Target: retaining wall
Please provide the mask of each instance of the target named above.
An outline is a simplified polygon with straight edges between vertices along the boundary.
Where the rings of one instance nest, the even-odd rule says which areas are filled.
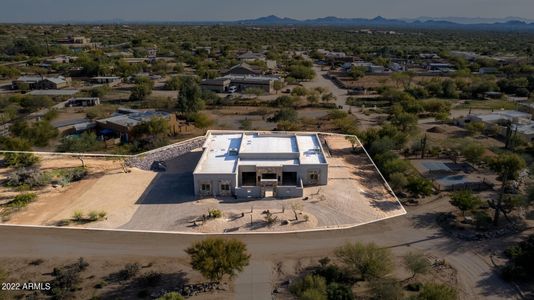
[[[185,154],[195,149],[202,147],[205,141],[205,136],[195,138],[177,143],[153,150],[137,155],[127,159],[128,165],[132,167],[136,167],[143,170],[150,170],[152,165],[156,161],[165,161]]]

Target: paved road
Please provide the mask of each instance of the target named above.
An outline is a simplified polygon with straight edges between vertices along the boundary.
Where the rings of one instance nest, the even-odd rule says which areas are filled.
[[[493,271],[490,262],[483,256],[489,252],[518,238],[501,239],[497,241],[480,243],[469,243],[452,240],[443,235],[438,228],[432,225],[436,212],[446,209],[447,202],[426,205],[409,211],[408,215],[352,229],[322,232],[294,233],[271,235],[253,235],[235,236],[247,243],[252,259],[252,265],[237,280],[237,290],[239,299],[265,299],[270,297],[267,284],[268,264],[282,260],[325,256],[336,247],[348,241],[374,242],[391,248],[395,253],[400,254],[415,250],[423,251],[428,254],[447,261],[458,270],[458,282],[465,299],[516,299],[516,292],[514,288],[501,280]],[[104,257],[109,258],[125,256],[162,257],[184,257],[184,248],[194,242],[203,236],[166,233],[152,233],[85,230],[81,229],[41,228],[0,226],[0,257],[44,257],[48,258],[61,257]],[[263,267],[254,271],[258,264]],[[252,289],[245,287],[253,283]]]

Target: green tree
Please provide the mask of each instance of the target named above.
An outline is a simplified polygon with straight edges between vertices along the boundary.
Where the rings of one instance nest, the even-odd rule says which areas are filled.
[[[408,183],[408,179],[406,177],[404,173],[397,172],[395,173],[389,174],[389,178],[388,182],[392,189],[396,191],[401,191],[406,187]]]
[[[102,142],[98,141],[95,133],[91,132],[85,132],[78,136],[69,136],[65,137],[61,140],[61,144],[57,147],[59,152],[74,152],[79,153],[99,150],[103,146]]]
[[[473,194],[471,190],[460,190],[462,191],[457,191],[452,194],[450,203],[462,211],[463,218],[465,219],[465,212],[476,209],[478,207],[482,204],[482,200],[480,198]]]
[[[500,180],[502,184],[497,200],[490,200],[490,205],[495,211],[493,221],[496,226],[499,224],[500,213],[504,211],[503,204],[505,197],[506,190],[508,187],[509,181],[515,179],[518,175],[519,171],[525,168],[526,164],[523,158],[516,154],[512,153],[503,153],[489,160],[489,167],[495,172],[499,175]]]
[[[204,105],[204,101],[202,99],[202,93],[200,87],[193,77],[184,77],[181,82],[178,95],[178,99],[177,108],[182,114],[186,114],[195,113],[202,109]]]
[[[423,254],[411,252],[404,256],[404,264],[408,270],[412,273],[412,276],[408,279],[412,279],[414,278],[419,274],[424,274],[430,271],[431,269],[431,265],[429,261]]]
[[[165,83],[164,88],[166,90],[171,90],[176,91],[180,89],[181,83],[180,77],[176,76],[174,76]]]
[[[465,127],[469,132],[472,135],[477,135],[481,133],[482,133],[485,128],[485,124],[481,122],[469,122]]]
[[[204,129],[209,127],[213,125],[214,123],[214,121],[213,120],[209,118],[209,116],[203,113],[194,113],[187,117],[190,119],[194,122],[196,127],[199,128]]]
[[[415,114],[402,112],[404,113],[399,113],[394,115],[391,121],[392,124],[399,128],[400,131],[405,132],[413,132],[417,127],[418,118]]]
[[[273,87],[277,94],[278,94],[278,92],[284,88],[284,82],[280,80],[276,80],[275,82],[274,80]]]
[[[250,256],[247,252],[247,248],[244,243],[236,239],[209,238],[202,241],[197,242],[184,251],[191,257],[191,265],[193,269],[198,271],[206,278],[210,280],[220,282],[226,274],[232,278],[242,271],[249,264]]]
[[[459,146],[459,151],[464,157],[467,161],[475,164],[479,163],[485,151],[485,148],[481,144],[470,141],[467,141],[467,142]]]
[[[345,136],[345,139],[351,144],[352,150],[353,151],[357,150],[356,149],[356,145],[358,144],[358,138],[356,136],[352,135],[348,136]]]
[[[393,269],[393,259],[392,255],[388,249],[382,248],[373,243],[365,245],[359,242],[354,243],[347,243],[335,250],[335,254],[340,261],[350,270],[356,275],[359,275],[362,280],[382,278],[389,274]]]
[[[131,93],[129,98],[134,101],[138,101],[146,99],[152,92],[152,88],[150,84],[143,82],[139,83],[138,83],[132,88]]]
[[[415,197],[420,196],[427,196],[431,195],[433,190],[433,186],[431,181],[426,179],[419,176],[412,176],[408,179],[408,183],[406,187],[409,192]]]
[[[350,71],[349,74],[352,78],[353,80],[357,80],[365,76],[365,69],[361,67],[359,67],[353,66]]]

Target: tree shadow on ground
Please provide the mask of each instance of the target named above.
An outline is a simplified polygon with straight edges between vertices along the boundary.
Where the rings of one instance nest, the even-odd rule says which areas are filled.
[[[439,212],[430,212],[426,213],[412,216],[413,225],[414,227],[419,229],[424,228],[441,228],[441,227],[438,223],[438,221],[442,218],[446,218],[448,214],[447,213]]]
[[[498,296],[504,299],[513,299],[517,296],[517,292],[513,285],[503,280],[500,275],[500,271],[498,268],[494,267],[491,272],[484,273],[482,279],[477,282],[477,286],[482,290],[482,296],[486,297],[493,296],[493,297]],[[524,298],[527,299],[533,299],[531,298]]]
[[[108,300],[125,299],[150,298],[150,294],[159,292],[163,290],[168,291],[177,290],[189,282],[186,272],[179,271],[176,273],[168,273],[145,272],[130,280],[110,284],[102,289],[104,293],[98,295],[98,299]]]
[[[382,200],[372,199],[371,202],[371,206],[375,208],[377,208],[384,212],[388,212],[400,210],[402,209],[402,206],[396,201],[386,200]]]

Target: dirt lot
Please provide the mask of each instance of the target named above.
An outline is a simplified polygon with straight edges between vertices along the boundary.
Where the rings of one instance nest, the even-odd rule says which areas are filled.
[[[159,293],[164,290],[169,291],[175,290],[185,284],[192,284],[206,282],[197,272],[193,271],[185,259],[157,257],[152,258],[126,257],[107,259],[101,257],[84,259],[88,264],[87,268],[80,273],[81,281],[74,293],[76,299],[130,299],[145,298],[153,293]],[[70,265],[77,262],[77,260],[60,258],[34,259],[19,259],[0,259],[0,266],[9,274],[5,281],[23,283],[28,281],[45,283],[53,280],[52,272],[54,268]],[[196,300],[214,299],[219,300],[233,298],[233,285],[224,285],[226,290],[222,290],[197,295],[187,299]],[[39,300],[46,294],[40,291],[34,292],[5,292],[0,295],[0,299],[20,299],[16,297],[36,295]],[[126,264],[138,264],[141,268],[132,278],[126,279],[120,278],[120,271],[124,270]],[[158,280],[147,282],[146,275],[156,273],[160,275]]]
[[[12,224],[53,225],[62,220],[71,218],[75,211],[81,211],[86,214],[92,211],[104,211],[107,215],[105,220],[85,225],[89,227],[102,228],[115,228],[129,221],[136,209],[135,203],[141,196],[155,175],[155,173],[132,169],[130,173],[124,173],[118,160],[89,158],[84,160],[89,172],[87,177],[80,181],[72,183],[64,187],[48,187],[37,191],[38,199],[20,211],[13,213],[7,223]],[[61,168],[76,167],[81,166],[81,161],[75,158],[67,157],[42,157],[41,170],[56,170]],[[16,194],[16,192],[1,191],[7,193]]]

